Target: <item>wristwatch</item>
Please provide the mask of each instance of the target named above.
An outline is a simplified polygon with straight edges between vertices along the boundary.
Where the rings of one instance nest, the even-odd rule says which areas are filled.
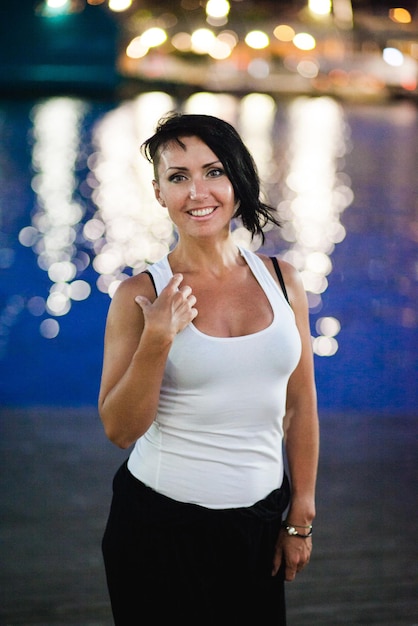
[[[307,528],[308,532],[307,534],[302,534],[297,531],[295,527],[291,525],[283,524],[283,526],[289,536],[297,536],[305,539],[312,536],[312,526],[311,526]]]

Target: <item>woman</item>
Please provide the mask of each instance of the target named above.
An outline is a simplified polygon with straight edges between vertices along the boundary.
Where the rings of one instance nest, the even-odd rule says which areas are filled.
[[[292,266],[282,260],[276,271],[271,258],[237,247],[231,235],[231,222],[238,217],[251,234],[263,236],[263,226],[269,221],[277,224],[270,207],[260,201],[260,184],[253,160],[234,127],[214,116],[173,114],[160,121],[155,134],[142,144],[143,153],[153,165],[155,198],[166,209],[178,232],[177,244],[171,252],[144,272],[125,280],[114,295],[107,319],[99,409],[107,437],[121,448],[134,447],[114,478],[112,504],[103,541],[104,560],[115,625],[142,624],[141,613],[150,609],[158,620],[180,618],[186,624],[217,623],[286,623],[284,581],[292,581],[309,561],[312,547],[312,521],[315,515],[315,488],[318,458],[318,422],[307,301],[300,277]],[[285,444],[288,478],[284,469],[283,440]]]

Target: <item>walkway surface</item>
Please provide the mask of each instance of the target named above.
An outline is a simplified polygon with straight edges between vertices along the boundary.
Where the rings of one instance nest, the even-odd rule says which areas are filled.
[[[100,549],[100,544],[110,500],[112,475],[127,455],[106,441],[95,409],[55,409],[31,410],[1,409],[0,414],[0,626],[112,626]],[[314,551],[310,565],[287,589],[289,626],[418,626],[418,551],[417,516],[418,418],[371,415],[329,415],[321,418],[322,444],[318,488],[318,513],[314,529]]]

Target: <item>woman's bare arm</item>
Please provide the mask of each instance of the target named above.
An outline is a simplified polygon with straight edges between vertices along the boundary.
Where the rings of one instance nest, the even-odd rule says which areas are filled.
[[[292,489],[291,502],[287,517],[290,523],[303,527],[311,525],[315,515],[315,495],[319,450],[319,428],[311,336],[309,322],[309,312],[307,299],[300,275],[290,264],[280,261],[280,265],[302,342],[301,358],[288,383],[286,413],[284,421],[285,437],[285,446]],[[289,536],[283,530],[280,534],[273,572],[277,572],[283,555],[286,562],[286,580],[293,580],[296,574],[309,560],[312,544],[312,540]],[[305,534],[305,530],[301,528],[300,533]]]
[[[126,280],[117,289],[110,306],[106,325],[103,366],[99,396],[99,412],[108,438],[119,447],[126,448],[147,431],[156,415],[162,379],[167,357],[174,338],[198,313],[194,307],[195,299],[188,286],[180,286],[183,276],[176,273],[157,299],[148,276],[141,274]]]

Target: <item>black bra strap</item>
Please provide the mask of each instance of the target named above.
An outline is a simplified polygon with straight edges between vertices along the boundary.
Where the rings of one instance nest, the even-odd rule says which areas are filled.
[[[291,304],[290,303],[285,285],[282,273],[278,262],[276,257],[272,256],[269,258],[272,260],[275,270],[285,298],[289,304]]]
[[[273,257],[270,257],[273,263],[275,270],[285,298],[289,304],[290,304],[282,273],[277,260],[276,257],[272,256]],[[150,271],[146,270],[145,269],[144,273],[148,274],[150,278],[154,288],[156,295],[158,295],[157,292],[155,282],[153,277]]]
[[[151,281],[154,288],[154,289],[156,296],[158,296],[156,287],[154,279],[150,271],[145,269],[143,273],[147,273],[145,274],[149,275]]]

